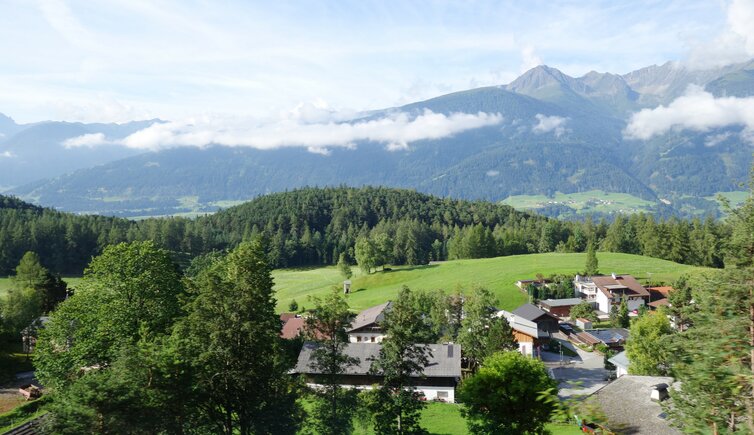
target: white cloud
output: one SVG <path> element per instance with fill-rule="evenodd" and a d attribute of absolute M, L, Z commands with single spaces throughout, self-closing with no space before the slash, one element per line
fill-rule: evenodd
<path fill-rule="evenodd" d="M 722 32 L 710 42 L 699 43 L 693 46 L 687 63 L 693 68 L 706 68 L 727 65 L 733 63 L 746 61 L 754 56 L 754 0 L 732 0 L 727 5 L 726 16 L 727 14 L 726 26 Z"/>
<path fill-rule="evenodd" d="M 487 176 L 490 177 L 494 177 L 500 174 L 500 172 L 496 170 L 488 170 L 486 173 Z"/>
<path fill-rule="evenodd" d="M 722 143 L 734 135 L 732 132 L 725 132 L 723 133 L 711 135 L 705 138 L 705 147 L 714 147 Z"/>
<path fill-rule="evenodd" d="M 108 141 L 103 133 L 95 133 L 93 134 L 87 134 L 67 139 L 62 143 L 65 148 L 70 148 L 87 147 L 91 148 L 97 146 L 112 143 Z"/>
<path fill-rule="evenodd" d="M 539 134 L 553 132 L 556 137 L 560 137 L 566 130 L 565 125 L 568 120 L 568 118 L 552 115 L 554 116 L 548 116 L 541 114 L 536 114 L 535 117 L 538 122 L 532 129 L 533 132 Z"/>
<path fill-rule="evenodd" d="M 387 149 L 391 151 L 407 149 L 410 143 L 418 141 L 445 138 L 467 130 L 501 123 L 503 118 L 500 114 L 480 113 L 474 114 L 456 113 L 446 116 L 428 110 L 413 118 L 402 112 L 372 120 L 347 123 L 328 122 L 318 123 L 305 123 L 292 119 L 284 119 L 270 124 L 252 125 L 245 119 L 216 118 L 208 117 L 178 122 L 156 123 L 117 142 L 132 149 L 155 150 L 184 146 L 204 147 L 214 145 L 267 149 L 300 146 L 313 153 L 328 154 L 332 147 L 353 148 L 358 141 L 371 141 L 385 144 Z M 89 134 L 66 140 L 65 146 L 93 146 L 111 143 L 102 134 Z"/>
<path fill-rule="evenodd" d="M 530 45 L 527 45 L 522 48 L 521 53 L 522 61 L 520 69 L 520 72 L 523 73 L 537 66 L 544 64 L 543 60 L 534 52 L 534 47 Z"/>
<path fill-rule="evenodd" d="M 654 136 L 663 134 L 671 130 L 680 130 L 687 129 L 704 132 L 711 129 L 737 125 L 745 127 L 745 132 L 754 130 L 754 97 L 741 98 L 731 97 L 716 98 L 711 94 L 699 87 L 692 85 L 687 89 L 686 93 L 666 106 L 662 106 L 652 109 L 644 109 L 632 115 L 623 135 L 628 138 L 647 140 Z"/>
<path fill-rule="evenodd" d="M 1 153 L 0 154 L 0 158 L 11 158 L 15 157 L 15 154 L 14 154 L 9 151 L 5 151 Z"/>

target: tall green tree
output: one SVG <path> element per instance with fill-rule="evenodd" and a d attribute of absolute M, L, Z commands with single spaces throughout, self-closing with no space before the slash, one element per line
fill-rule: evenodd
<path fill-rule="evenodd" d="M 591 239 L 587 246 L 587 253 L 585 267 L 584 271 L 584 275 L 589 276 L 599 275 L 598 262 L 596 251 L 595 244 Z"/>
<path fill-rule="evenodd" d="M 596 323 L 598 319 L 593 307 L 588 301 L 582 300 L 580 303 L 572 307 L 570 311 L 570 318 L 572 319 L 583 318 L 589 320 Z"/>
<path fill-rule="evenodd" d="M 549 420 L 554 408 L 554 403 L 538 399 L 545 393 L 557 390 L 557 382 L 550 377 L 545 366 L 541 361 L 523 356 L 518 352 L 499 352 L 487 358 L 476 373 L 462 382 L 458 392 L 460 399 L 464 405 L 462 412 L 467 419 L 468 431 L 473 434 L 543 434 L 544 426 Z"/>
<path fill-rule="evenodd" d="M 347 328 L 353 318 L 347 303 L 339 292 L 335 291 L 323 299 L 313 298 L 314 307 L 306 321 L 307 338 L 318 342 L 319 346 L 312 353 L 312 369 L 322 374 L 322 387 L 315 390 L 311 426 L 318 434 L 346 435 L 353 432 L 353 421 L 357 405 L 357 390 L 343 388 L 340 384 L 340 377 L 352 366 L 361 362 L 356 358 L 349 357 L 345 352 L 348 342 Z"/>
<path fill-rule="evenodd" d="M 628 328 L 630 325 L 630 320 L 628 307 L 627 302 L 624 296 L 618 306 L 611 306 L 610 317 L 612 325 L 617 328 Z"/>
<path fill-rule="evenodd" d="M 629 338 L 625 346 L 627 356 L 630 362 L 629 373 L 637 375 L 654 376 L 666 375 L 670 371 L 668 350 L 669 346 L 669 339 L 673 332 L 665 310 L 661 309 L 653 313 L 649 313 L 636 319 L 631 325 Z"/>
<path fill-rule="evenodd" d="M 672 316 L 675 326 L 679 331 L 683 331 L 687 329 L 691 326 L 691 319 L 692 315 L 697 308 L 697 304 L 693 304 L 693 297 L 691 287 L 686 276 L 681 276 L 673 285 L 673 291 L 669 294 L 668 299 L 669 304 L 668 309 L 668 314 Z"/>
<path fill-rule="evenodd" d="M 458 337 L 458 341 L 461 346 L 464 357 L 469 361 L 469 367 L 472 371 L 476 370 L 484 359 L 490 354 L 488 346 L 490 342 L 489 337 L 490 331 L 494 322 L 496 299 L 487 288 L 477 287 L 465 298 L 464 307 L 464 315 Z M 502 329 L 498 329 L 501 334 L 505 333 Z M 497 327 L 503 328 L 502 324 Z"/>
<path fill-rule="evenodd" d="M 373 242 L 367 236 L 362 236 L 356 240 L 355 249 L 354 247 L 356 259 L 360 269 L 368 274 L 370 274 L 377 264 L 378 256 L 377 250 Z"/>
<path fill-rule="evenodd" d="M 271 272 L 265 252 L 259 242 L 244 242 L 226 256 L 201 272 L 189 285 L 190 292 L 195 296 L 186 308 L 188 315 L 176 324 L 173 336 L 180 346 L 182 358 L 190 364 L 193 390 L 200 398 L 197 411 L 215 433 L 236 434 L 296 433 L 301 420 L 301 411 L 296 402 L 297 393 L 287 372 L 278 337 L 280 325 L 275 309 Z"/>
<path fill-rule="evenodd" d="M 45 267 L 41 265 L 39 257 L 35 252 L 26 252 L 20 261 L 15 271 L 16 273 L 13 279 L 15 287 L 23 289 L 29 288 L 34 289 L 41 288 L 47 279 L 48 271 Z"/>
<path fill-rule="evenodd" d="M 390 311 L 386 313 L 383 326 L 387 332 L 387 337 L 383 340 L 377 360 L 373 361 L 370 370 L 371 374 L 382 377 L 382 383 L 375 391 L 370 405 L 377 434 L 423 434 L 427 432 L 420 426 L 421 411 L 425 406 L 420 393 L 413 387 L 412 378 L 422 374 L 429 360 L 430 351 L 428 346 L 421 344 L 417 339 L 426 333 L 425 326 L 415 320 L 424 314 L 416 310 L 410 289 L 404 287 L 394 302 Z"/>
<path fill-rule="evenodd" d="M 346 279 L 350 279 L 353 275 L 352 270 L 350 266 L 347 261 L 345 253 L 341 253 L 338 262 L 337 266 L 342 276 Z"/>

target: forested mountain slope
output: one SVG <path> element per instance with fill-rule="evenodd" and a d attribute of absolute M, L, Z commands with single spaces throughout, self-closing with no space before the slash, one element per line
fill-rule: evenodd
<path fill-rule="evenodd" d="M 634 215 L 629 218 L 619 217 L 612 222 L 565 222 L 517 211 L 508 206 L 489 202 L 444 199 L 412 191 L 378 187 L 307 188 L 263 196 L 244 204 L 214 214 L 196 218 L 154 218 L 137 221 L 93 215 L 78 215 L 32 206 L 12 198 L 0 197 L 0 275 L 9 275 L 25 252 L 36 251 L 44 266 L 58 273 L 79 274 L 92 257 L 109 245 L 127 241 L 150 240 L 174 253 L 177 259 L 185 265 L 194 257 L 214 251 L 232 248 L 244 240 L 263 239 L 271 263 L 276 267 L 334 264 L 340 260 L 355 263 L 359 244 L 370 253 L 375 264 L 424 264 L 433 260 L 476 258 L 544 252 L 583 252 L 590 240 L 604 250 L 646 255 L 691 264 L 716 267 L 722 265 L 724 248 L 730 230 L 724 222 L 706 221 L 658 220 L 648 215 Z"/>

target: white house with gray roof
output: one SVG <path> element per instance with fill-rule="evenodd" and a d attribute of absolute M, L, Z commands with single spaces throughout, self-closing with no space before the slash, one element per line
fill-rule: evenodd
<path fill-rule="evenodd" d="M 379 343 L 385 338 L 385 333 L 381 325 L 384 320 L 385 313 L 391 309 L 392 302 L 388 302 L 369 308 L 361 312 L 355 317 L 347 331 L 350 343 Z"/>
<path fill-rule="evenodd" d="M 415 389 L 423 394 L 427 400 L 440 400 L 452 403 L 455 401 L 455 389 L 461 379 L 461 347 L 457 344 L 418 344 L 414 346 L 427 346 L 430 352 L 429 360 L 422 373 L 418 373 L 413 376 Z M 363 389 L 371 389 L 382 382 L 382 376 L 378 373 L 369 373 L 373 361 L 378 358 L 381 344 L 362 343 L 348 343 L 344 350 L 345 354 L 358 360 L 357 364 L 349 367 L 344 374 L 339 377 L 339 383 L 345 387 Z M 312 365 L 312 353 L 320 344 L 313 342 L 305 342 L 302 348 L 294 372 L 304 376 L 309 386 L 315 388 L 321 384 L 322 372 Z"/>

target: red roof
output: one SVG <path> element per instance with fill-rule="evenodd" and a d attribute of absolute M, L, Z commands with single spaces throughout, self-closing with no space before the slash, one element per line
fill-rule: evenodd
<path fill-rule="evenodd" d="M 648 305 L 654 308 L 657 308 L 661 306 L 668 306 L 669 304 L 669 302 L 667 298 L 663 298 L 649 303 Z"/>
<path fill-rule="evenodd" d="M 595 276 L 591 279 L 597 287 L 601 291 L 609 297 L 612 291 L 624 293 L 628 296 L 649 296 L 649 292 L 631 275 L 616 275 L 616 277 L 608 276 Z"/>
<path fill-rule="evenodd" d="M 656 286 L 654 287 L 647 287 L 647 290 L 651 291 L 649 292 L 651 293 L 655 293 L 655 292 L 660 294 L 665 298 L 669 297 L 670 292 L 674 291 L 674 288 L 671 286 Z"/>
<path fill-rule="evenodd" d="M 280 315 L 280 319 L 283 324 L 287 322 L 290 319 L 297 317 L 297 314 L 293 313 L 281 313 Z"/>
<path fill-rule="evenodd" d="M 281 330 L 280 336 L 285 339 L 293 339 L 299 336 L 303 331 L 305 324 L 305 320 L 300 317 L 294 317 L 287 320 L 283 326 Z"/>

